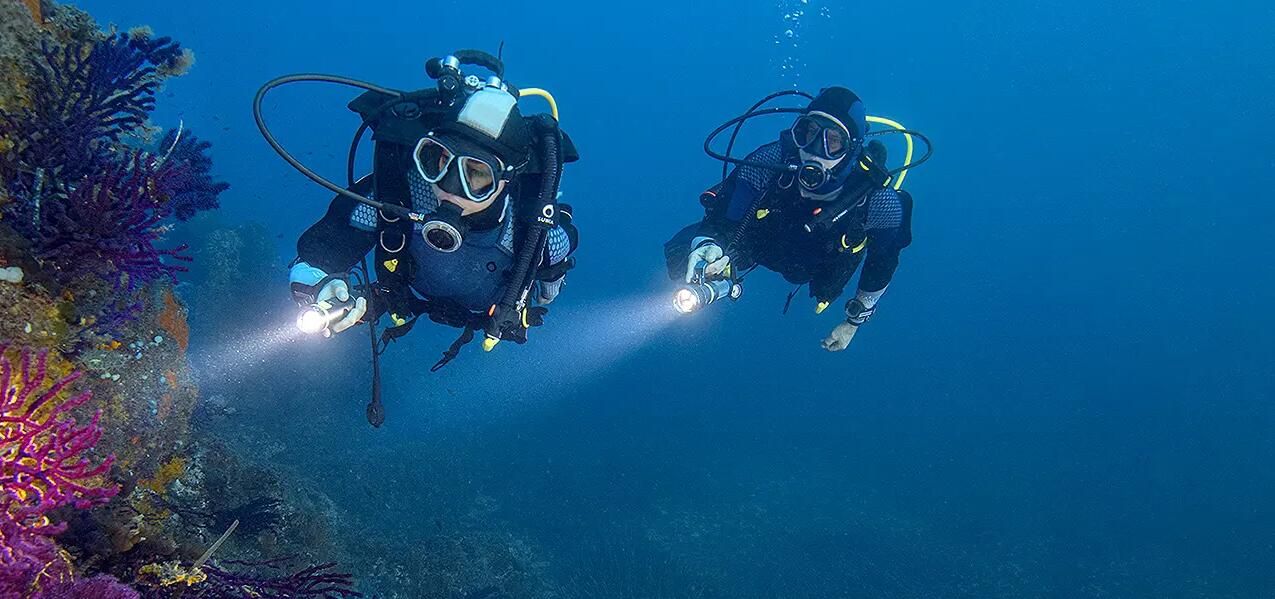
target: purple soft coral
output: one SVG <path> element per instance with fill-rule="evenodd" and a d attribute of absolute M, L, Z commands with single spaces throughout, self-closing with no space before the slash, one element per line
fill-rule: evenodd
<path fill-rule="evenodd" d="M 17 168 L 24 173 L 24 183 L 38 185 L 36 173 L 44 172 L 51 176 L 72 180 L 88 175 L 110 154 L 123 135 L 139 131 L 155 104 L 155 94 L 162 80 L 160 67 L 168 68 L 184 53 L 178 44 L 169 39 L 116 33 L 90 44 L 70 44 L 58 48 L 45 42 L 34 64 L 37 77 L 30 86 L 31 98 L 30 106 L 16 114 L 0 113 L 0 133 L 21 143 L 15 148 Z"/>
<path fill-rule="evenodd" d="M 4 486 L 0 498 L 0 511 L 20 524 L 46 534 L 57 534 L 63 527 L 50 524 L 45 515 L 51 510 L 70 505 L 84 509 L 112 498 L 118 490 L 114 485 L 102 486 L 100 478 L 109 471 L 113 457 L 94 466 L 85 455 L 101 438 L 100 413 L 95 414 L 88 425 L 80 425 L 69 413 L 91 399 L 91 392 L 86 391 L 67 398 L 63 392 L 82 375 L 78 371 L 52 382 L 48 376 L 48 351 L 33 354 L 25 350 L 17 352 L 17 364 L 10 360 L 8 346 L 0 345 L 0 482 Z"/>
<path fill-rule="evenodd" d="M 165 163 L 180 169 L 180 176 L 170 178 L 168 187 L 158 191 L 167 197 L 166 202 L 175 217 L 181 221 L 186 221 L 200 211 L 214 209 L 219 206 L 218 196 L 230 187 L 227 183 L 214 181 L 211 175 L 212 159 L 206 154 L 212 144 L 200 140 L 193 135 L 180 129 L 167 131 L 159 145 Z"/>
<path fill-rule="evenodd" d="M 159 163 L 145 153 L 133 152 L 127 162 L 110 165 L 94 177 L 86 177 L 75 184 L 64 199 L 41 206 L 27 203 L 18 213 L 17 228 L 32 240 L 36 256 L 51 266 L 59 279 L 70 281 L 87 274 L 109 277 L 114 273 L 122 275 L 115 281 L 118 286 L 134 289 L 164 277 L 175 281 L 175 274 L 187 268 L 174 262 L 191 261 L 184 253 L 185 244 L 169 249 L 156 247 L 169 228 L 162 223 L 172 210 L 156 196 L 156 190 L 172 188 L 174 180 L 184 176 L 182 164 L 166 162 Z"/>
<path fill-rule="evenodd" d="M 71 580 L 62 583 L 49 586 L 41 590 L 35 595 L 34 599 L 140 599 L 139 593 L 113 577 L 106 575 L 99 575 L 92 578 Z"/>
<path fill-rule="evenodd" d="M 37 63 L 39 76 L 31 83 L 32 103 L 18 114 L 0 113 L 0 134 L 17 142 L 0 171 L 7 176 L 12 200 L 3 206 L 10 226 L 31 241 L 37 258 L 48 264 L 64 284 L 90 273 L 132 290 L 186 269 L 178 263 L 189 260 L 182 247 L 164 250 L 156 246 L 168 228 L 163 222 L 171 217 L 184 221 L 199 211 L 217 207 L 218 197 L 229 185 L 212 180 L 208 144 L 188 134 L 166 134 L 157 153 L 147 153 L 124 146 L 123 136 L 140 133 L 155 102 L 155 93 L 166 72 L 177 69 L 185 55 L 179 45 L 167 38 L 116 33 L 93 42 L 56 48 L 46 44 Z"/>
<path fill-rule="evenodd" d="M 30 591 L 36 584 L 49 580 L 62 580 L 70 576 L 70 569 L 67 563 L 60 555 L 57 547 L 49 537 L 24 527 L 7 517 L 0 515 L 0 599 L 25 599 L 30 596 Z"/>

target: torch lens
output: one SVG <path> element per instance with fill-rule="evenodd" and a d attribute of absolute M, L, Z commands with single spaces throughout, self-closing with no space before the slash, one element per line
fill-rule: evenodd
<path fill-rule="evenodd" d="M 300 313 L 297 319 L 297 326 L 300 331 L 307 334 L 316 334 L 320 332 L 325 328 L 327 323 L 325 317 L 320 310 L 312 307 L 306 309 Z"/>
<path fill-rule="evenodd" d="M 698 296 L 691 289 L 683 288 L 678 290 L 675 294 L 673 303 L 675 308 L 679 313 L 686 314 L 693 312 L 700 307 L 700 301 Z"/>

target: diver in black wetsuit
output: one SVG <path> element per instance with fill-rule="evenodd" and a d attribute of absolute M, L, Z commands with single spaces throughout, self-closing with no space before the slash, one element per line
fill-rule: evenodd
<path fill-rule="evenodd" d="M 737 281 L 757 265 L 775 271 L 797 286 L 808 285 L 819 314 L 838 297 L 862 264 L 856 295 L 846 303 L 846 316 L 821 343 L 829 351 L 845 350 L 859 328 L 873 314 L 898 265 L 901 250 L 910 244 L 911 196 L 881 183 L 888 181 L 878 165 L 885 165 L 885 147 L 877 142 L 866 144 L 867 120 L 863 102 L 847 88 L 830 87 L 814 98 L 789 131 L 782 132 L 780 140 L 757 148 L 720 184 L 702 196 L 707 213 L 702 222 L 685 228 L 665 246 L 670 278 L 688 283 L 715 278 Z M 679 311 L 689 312 L 708 302 L 683 288 L 674 302 Z M 728 293 L 737 298 L 740 288 L 736 282 Z M 794 169 L 772 166 L 787 164 L 802 165 Z M 878 173 L 879 181 L 868 180 Z"/>
<path fill-rule="evenodd" d="M 386 255 L 376 263 L 397 286 L 385 289 L 387 305 L 375 313 L 390 311 L 396 318 L 411 314 L 431 316 L 434 320 L 463 328 L 481 326 L 506 289 L 514 262 L 519 213 L 540 189 L 517 179 L 531 152 L 532 134 L 508 92 L 490 87 L 471 95 L 455 113 L 441 116 L 408 152 L 402 152 L 355 185 L 355 189 L 375 198 L 374 179 L 393 179 L 398 192 L 410 197 L 412 210 L 431 216 L 429 221 L 412 223 L 410 231 L 391 231 L 387 225 L 396 223 L 372 207 L 338 195 L 322 219 L 302 234 L 290 278 L 294 295 L 303 305 L 333 298 L 343 302 L 350 299 L 349 281 L 328 275 L 350 271 L 373 248 Z M 578 240 L 569 205 L 558 205 L 556 226 L 549 229 L 534 288 L 534 300 L 542 306 L 554 301 L 562 287 Z M 369 308 L 365 297 L 357 297 L 346 313 L 326 326 L 325 333 L 339 333 L 362 320 Z M 512 331 L 515 342 L 525 340 L 525 326 Z"/>
<path fill-rule="evenodd" d="M 525 343 L 530 328 L 541 325 L 548 308 L 562 289 L 578 243 L 570 207 L 557 201 L 563 165 L 579 158 L 572 142 L 558 127 L 556 103 L 544 89 L 519 90 L 504 79 L 500 59 L 480 51 L 466 50 L 427 62 L 427 71 L 438 87 L 404 92 L 338 76 L 302 74 L 279 77 L 261 87 L 254 102 L 254 116 L 268 143 L 295 169 L 337 194 L 326 214 L 300 237 L 290 275 L 292 296 L 302 309 L 296 324 L 302 331 L 329 336 L 367 322 L 373 349 L 373 397 L 367 417 L 375 427 L 383 421 L 378 358 L 390 341 L 409 332 L 420 317 L 461 329 L 461 334 L 432 369 L 441 368 L 481 331 L 484 349 L 490 351 L 502 340 Z M 337 186 L 300 163 L 282 147 L 268 129 L 262 115 L 263 98 L 272 88 L 300 81 L 320 81 L 368 90 L 348 105 L 363 119 L 349 152 L 347 186 Z M 375 144 L 372 173 L 355 181 L 354 166 L 360 138 L 369 129 Z M 554 113 L 523 117 L 517 106 L 522 94 L 547 98 Z M 460 71 L 462 65 L 479 65 L 495 75 L 485 80 Z M 377 322 L 388 316 L 388 328 L 378 336 Z M 366 267 L 367 255 L 373 254 L 373 268 Z"/>

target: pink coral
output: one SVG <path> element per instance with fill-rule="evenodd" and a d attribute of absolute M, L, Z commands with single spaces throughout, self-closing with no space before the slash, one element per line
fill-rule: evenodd
<path fill-rule="evenodd" d="M 43 583 L 69 581 L 71 577 L 69 564 L 62 556 L 52 539 L 22 526 L 8 517 L 0 517 L 0 599 L 26 599 L 34 588 Z"/>
<path fill-rule="evenodd" d="M 69 412 L 89 401 L 92 393 L 87 391 L 68 397 L 67 388 L 81 376 L 78 371 L 55 381 L 48 377 L 48 352 L 16 351 L 16 362 L 11 359 L 8 346 L 0 344 L 0 507 L 0 597 L 5 597 L 8 590 L 20 592 L 56 571 L 65 569 L 49 536 L 62 532 L 66 525 L 52 523 L 46 515 L 51 511 L 68 505 L 83 509 L 106 501 L 118 492 L 117 486 L 102 481 L 113 460 L 109 458 L 95 465 L 86 455 L 102 436 L 97 413 L 88 425 L 79 425 Z"/>
<path fill-rule="evenodd" d="M 43 589 L 36 595 L 34 599 L 140 599 L 137 591 L 124 585 L 114 578 L 107 575 L 99 575 L 92 578 L 80 580 L 74 580 L 51 586 Z"/>

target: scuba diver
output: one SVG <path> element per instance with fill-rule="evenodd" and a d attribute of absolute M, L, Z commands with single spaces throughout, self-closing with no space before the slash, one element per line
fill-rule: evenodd
<path fill-rule="evenodd" d="M 843 87 L 828 87 L 815 96 L 793 91 L 775 93 L 754 105 L 748 112 L 716 129 L 704 143 L 707 154 L 724 162 L 723 180 L 700 196 L 706 213 L 703 221 L 684 228 L 665 245 L 669 278 L 687 284 L 674 294 L 674 308 L 688 314 L 722 298 L 740 298 L 743 278 L 758 266 L 777 272 L 797 287 L 788 297 L 784 313 L 802 286 L 808 285 L 818 314 L 839 298 L 856 271 L 862 268 L 855 295 L 845 304 L 845 317 L 820 344 L 828 351 L 844 351 L 862 325 L 873 315 L 899 264 L 900 252 L 911 243 L 912 197 L 900 187 L 907 170 L 930 158 L 929 139 L 886 119 L 868 116 L 858 95 Z M 729 155 L 743 122 L 761 114 L 798 113 L 798 119 L 774 141 L 759 147 L 742 160 Z M 869 136 L 898 131 L 908 136 L 908 163 L 911 159 L 913 135 L 927 142 L 927 154 L 918 161 L 886 171 L 886 147 Z M 759 108 L 773 98 L 796 94 L 811 100 L 805 108 Z M 710 148 L 713 139 L 731 126 L 736 127 L 725 155 Z M 894 129 L 869 133 L 868 121 L 888 124 Z"/>
<path fill-rule="evenodd" d="M 481 51 L 467 50 L 427 62 L 427 71 L 437 86 L 407 93 L 330 75 L 291 75 L 272 80 L 259 91 L 253 108 L 264 137 L 281 156 L 304 174 L 337 194 L 323 217 L 301 235 L 289 277 L 292 296 L 301 308 L 297 323 L 303 332 L 332 336 L 365 321 L 369 326 L 373 353 L 373 395 L 367 418 L 376 427 L 382 422 L 378 358 L 391 341 L 409 332 L 420 316 L 463 331 L 431 371 L 439 370 L 482 330 L 484 350 L 491 351 L 502 339 L 524 344 L 530 328 L 543 324 L 547 308 L 562 290 L 579 240 L 569 205 L 557 203 L 562 164 L 579 159 L 574 146 L 558 126 L 556 101 L 542 89 L 518 89 L 504 80 L 501 60 Z M 359 87 L 367 91 L 348 105 L 363 119 L 350 148 L 346 186 L 337 186 L 299 163 L 278 144 L 261 118 L 261 100 L 271 88 L 299 81 L 318 81 Z M 369 128 L 375 141 L 372 172 L 356 180 L 353 169 L 359 141 Z M 548 99 L 553 115 L 522 116 L 517 98 L 532 95 Z M 461 71 L 462 65 L 478 65 L 494 74 L 485 80 Z M 378 337 L 376 325 L 386 315 L 389 327 Z M 374 253 L 374 271 L 366 267 L 367 254 Z"/>

